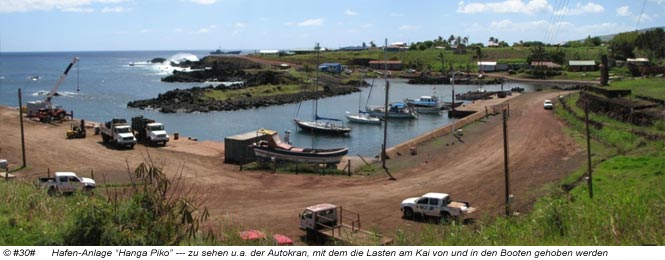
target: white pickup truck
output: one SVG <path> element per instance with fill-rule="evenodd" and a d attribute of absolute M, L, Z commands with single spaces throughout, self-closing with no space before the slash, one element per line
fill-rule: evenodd
<path fill-rule="evenodd" d="M 463 220 L 464 216 L 475 211 L 475 208 L 471 207 L 468 202 L 456 201 L 452 201 L 448 193 L 427 193 L 420 197 L 414 197 L 403 200 L 400 207 L 404 218 L 411 219 L 416 215 L 423 216 L 427 216 L 447 219 L 452 217 Z"/>
<path fill-rule="evenodd" d="M 96 185 L 95 181 L 93 179 L 82 177 L 78 177 L 75 173 L 71 172 L 56 172 L 54 178 L 39 178 L 39 186 L 42 188 L 48 189 L 48 195 L 54 195 L 58 192 L 64 194 L 70 194 L 76 191 L 92 192 Z"/>

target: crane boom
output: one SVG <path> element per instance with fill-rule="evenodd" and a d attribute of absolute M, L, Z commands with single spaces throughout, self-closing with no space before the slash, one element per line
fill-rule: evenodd
<path fill-rule="evenodd" d="M 51 105 L 51 101 L 52 97 L 57 93 L 57 91 L 61 85 L 64 81 L 68 74 L 68 73 L 73 66 L 79 59 L 78 57 L 74 57 L 73 59 L 59 79 L 56 83 L 52 89 L 48 94 L 45 100 L 45 101 L 50 109 Z"/>

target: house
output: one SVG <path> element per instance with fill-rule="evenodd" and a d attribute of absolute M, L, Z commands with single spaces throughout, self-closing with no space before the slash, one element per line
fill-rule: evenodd
<path fill-rule="evenodd" d="M 490 41 L 489 43 L 488 41 L 487 47 L 490 48 L 496 48 L 501 47 L 499 43 L 497 42 Z"/>
<path fill-rule="evenodd" d="M 507 71 L 508 69 L 508 64 L 504 63 L 500 63 L 491 61 L 487 61 L 483 62 L 478 62 L 477 64 L 479 71 L 486 72 L 503 71 Z"/>
<path fill-rule="evenodd" d="M 559 70 L 563 67 L 561 65 L 548 61 L 535 61 L 531 62 L 531 67 L 534 68 L 543 68 L 548 69 Z"/>
<path fill-rule="evenodd" d="M 374 69 L 381 70 L 385 69 L 386 65 L 388 70 L 401 70 L 403 67 L 402 61 L 391 61 L 393 60 L 386 61 L 382 61 L 374 60 L 369 62 L 369 64 L 370 68 Z"/>
<path fill-rule="evenodd" d="M 573 72 L 592 71 L 596 71 L 598 70 L 598 66 L 596 64 L 595 60 L 570 60 L 568 66 L 568 70 Z"/>
<path fill-rule="evenodd" d="M 262 55 L 276 55 L 280 53 L 280 51 L 278 50 L 259 50 L 259 54 Z"/>
<path fill-rule="evenodd" d="M 649 59 L 647 58 L 628 58 L 626 61 L 627 64 L 631 64 L 639 66 L 645 66 L 649 64 Z"/>
<path fill-rule="evenodd" d="M 338 63 L 323 63 L 319 65 L 319 71 L 326 72 L 335 73 L 340 73 L 343 71 L 343 67 L 342 64 Z"/>

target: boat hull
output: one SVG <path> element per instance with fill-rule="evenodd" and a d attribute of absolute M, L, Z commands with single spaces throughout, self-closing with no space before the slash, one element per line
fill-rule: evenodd
<path fill-rule="evenodd" d="M 350 122 L 364 124 L 373 124 L 378 125 L 382 124 L 380 118 L 371 116 L 364 114 L 366 115 L 348 115 L 346 116 L 348 121 Z"/>
<path fill-rule="evenodd" d="M 299 126 L 302 131 L 306 132 L 310 132 L 322 134 L 338 135 L 342 135 L 349 134 L 352 129 L 348 127 L 340 126 L 327 122 L 311 121 L 301 121 L 297 119 L 294 119 L 294 122 Z"/>
<path fill-rule="evenodd" d="M 412 112 L 395 112 L 389 111 L 387 116 L 388 118 L 397 119 L 413 119 L 418 118 L 416 114 Z M 368 111 L 369 115 L 375 117 L 384 118 L 385 116 L 384 108 L 382 107 L 368 107 Z"/>
<path fill-rule="evenodd" d="M 272 160 L 272 158 L 279 161 L 283 161 L 307 163 L 336 164 L 340 162 L 343 156 L 345 156 L 348 152 L 348 148 L 324 149 L 299 149 L 300 151 L 286 150 L 267 146 L 253 145 L 255 156 L 263 159 Z"/>

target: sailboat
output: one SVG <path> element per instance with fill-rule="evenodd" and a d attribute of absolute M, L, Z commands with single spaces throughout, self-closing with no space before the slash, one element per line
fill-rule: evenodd
<path fill-rule="evenodd" d="M 384 50 L 384 78 L 386 82 L 386 104 L 383 106 L 366 106 L 366 110 L 370 116 L 373 116 L 381 118 L 385 120 L 389 118 L 398 119 L 413 119 L 417 118 L 417 113 L 415 109 L 411 106 L 405 103 L 401 102 L 395 102 L 388 104 L 388 97 L 389 83 L 386 77 L 388 75 L 387 64 L 386 52 L 387 48 L 387 38 L 386 40 Z"/>
<path fill-rule="evenodd" d="M 348 121 L 351 122 L 365 124 L 373 124 L 377 125 L 381 124 L 381 122 L 380 118 L 375 116 L 371 116 L 368 112 L 364 111 L 361 110 L 362 90 L 359 94 L 359 99 L 358 114 L 350 115 L 346 116 Z M 366 107 L 372 92 L 372 91 L 374 80 L 372 80 L 372 85 L 371 83 L 370 89 L 367 100 L 366 105 Z M 362 85 L 363 80 L 362 76 L 360 81 Z"/>
<path fill-rule="evenodd" d="M 341 122 L 341 120 L 333 118 L 327 118 L 318 116 L 318 97 L 313 105 L 315 105 L 314 112 L 314 121 L 302 121 L 296 118 L 294 121 L 303 131 L 307 132 L 324 134 L 337 135 L 345 135 L 350 133 L 351 128 L 343 125 L 338 125 L 334 122 Z M 319 52 L 320 48 L 318 42 L 316 46 L 317 56 L 317 65 L 319 61 Z M 317 68 L 316 81 L 316 91 L 318 91 L 318 77 L 319 71 Z"/>

